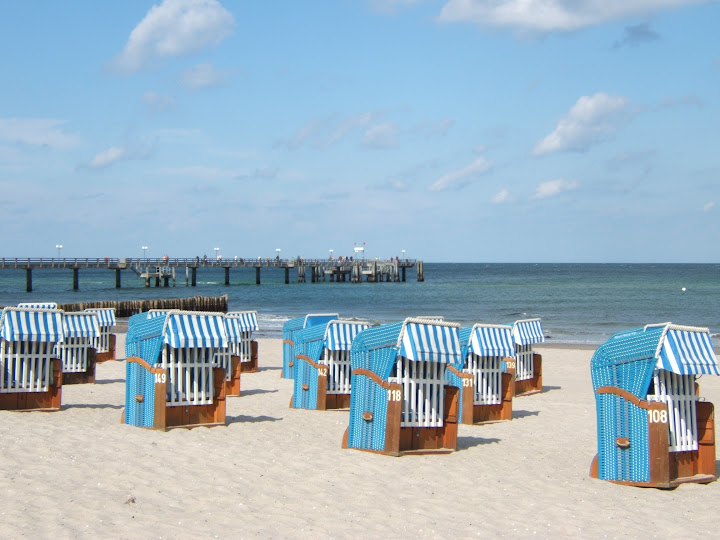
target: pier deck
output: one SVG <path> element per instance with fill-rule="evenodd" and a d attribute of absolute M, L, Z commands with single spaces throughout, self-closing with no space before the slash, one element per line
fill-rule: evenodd
<path fill-rule="evenodd" d="M 214 259 L 196 257 L 192 258 L 106 258 L 0 258 L 0 269 L 20 269 L 26 271 L 26 291 L 32 291 L 32 269 L 39 269 L 73 270 L 73 289 L 79 289 L 79 270 L 84 269 L 106 269 L 115 271 L 115 287 L 121 289 L 121 271 L 129 271 L 144 280 L 148 288 L 154 280 L 155 286 L 176 285 L 178 268 L 185 268 L 185 285 L 194 287 L 197 283 L 197 270 L 211 268 L 223 268 L 225 272 L 225 285 L 230 285 L 230 269 L 235 268 L 255 268 L 256 284 L 261 284 L 260 273 L 262 268 L 276 268 L 284 270 L 286 284 L 290 283 L 290 271 L 296 271 L 298 282 L 316 282 L 325 281 L 344 282 L 348 281 L 353 283 L 390 281 L 395 282 L 405 282 L 407 268 L 415 268 L 417 281 L 424 281 L 423 261 L 413 259 L 371 260 L 345 260 L 259 258 L 255 259 L 250 258 Z"/>

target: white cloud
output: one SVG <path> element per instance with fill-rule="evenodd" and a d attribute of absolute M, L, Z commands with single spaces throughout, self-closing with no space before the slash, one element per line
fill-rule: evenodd
<path fill-rule="evenodd" d="M 508 190 L 507 189 L 503 189 L 495 195 L 492 199 L 492 203 L 495 204 L 499 204 L 507 202 L 509 202 L 510 198 L 510 194 Z"/>
<path fill-rule="evenodd" d="M 207 180 L 212 180 L 236 178 L 239 176 L 237 172 L 219 168 L 199 165 L 195 166 L 190 166 L 166 168 L 162 168 L 158 169 L 158 173 L 176 177 L 183 177 Z"/>
<path fill-rule="evenodd" d="M 445 23 L 465 22 L 475 23 L 482 26 L 511 27 L 539 32 L 571 31 L 612 21 L 635 17 L 645 17 L 662 10 L 695 4 L 708 3 L 715 0 L 527 0 L 449 0 L 441 10 L 438 20 Z"/>
<path fill-rule="evenodd" d="M 25 144 L 33 146 L 46 147 L 58 149 L 65 149 L 77 146 L 80 142 L 79 137 L 63 132 L 62 127 L 66 122 L 61 120 L 41 118 L 0 118 L 0 140 L 16 144 Z"/>
<path fill-rule="evenodd" d="M 182 74 L 181 81 L 184 86 L 194 90 L 209 87 L 216 86 L 222 83 L 230 74 L 230 70 L 219 70 L 215 69 L 212 63 L 201 63 L 187 70 Z"/>
<path fill-rule="evenodd" d="M 599 141 L 615 132 L 617 128 L 628 120 L 629 116 L 627 99 L 619 96 L 611 96 L 604 93 L 598 93 L 593 96 L 582 96 L 565 116 L 560 119 L 554 131 L 536 144 L 533 153 L 537 155 L 566 150 L 583 151 Z"/>
<path fill-rule="evenodd" d="M 123 74 L 136 72 L 147 66 L 153 59 L 181 56 L 218 43 L 231 33 L 235 22 L 233 15 L 216 0 L 165 0 L 159 5 L 154 5 L 139 24 L 132 31 L 124 48 L 109 64 Z"/>
<path fill-rule="evenodd" d="M 430 191 L 441 191 L 453 188 L 461 188 L 475 180 L 478 176 L 487 172 L 492 168 L 492 164 L 485 158 L 481 156 L 467 166 L 459 170 L 450 172 L 442 176 L 429 187 Z"/>
<path fill-rule="evenodd" d="M 153 111 L 164 111 L 173 108 L 175 104 L 175 98 L 171 95 L 163 94 L 159 94 L 152 91 L 148 91 L 143 94 L 141 101 L 149 107 Z"/>
<path fill-rule="evenodd" d="M 552 197 L 566 191 L 577 189 L 578 185 L 577 181 L 571 180 L 567 181 L 562 179 L 557 179 L 541 183 L 536 189 L 533 199 L 543 199 Z"/>
<path fill-rule="evenodd" d="M 398 129 L 390 122 L 387 122 L 375 125 L 369 128 L 365 133 L 362 140 L 362 145 L 376 148 L 389 148 L 397 145 L 397 141 Z"/>
<path fill-rule="evenodd" d="M 126 158 L 127 154 L 126 148 L 114 146 L 102 151 L 95 155 L 88 165 L 91 168 L 103 168 Z"/>
<path fill-rule="evenodd" d="M 710 201 L 703 206 L 703 211 L 707 212 L 708 211 L 715 207 L 715 203 L 716 204 L 714 201 Z"/>

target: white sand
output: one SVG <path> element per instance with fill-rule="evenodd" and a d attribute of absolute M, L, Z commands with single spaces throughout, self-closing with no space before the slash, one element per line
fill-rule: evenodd
<path fill-rule="evenodd" d="M 707 485 L 688 484 L 671 491 L 620 486 L 587 477 L 596 444 L 594 399 L 588 374 L 592 350 L 543 348 L 545 393 L 515 399 L 514 421 L 482 426 L 460 426 L 458 451 L 448 455 L 390 457 L 341 448 L 341 440 L 348 421 L 348 412 L 323 412 L 288 409 L 293 384 L 280 378 L 281 340 L 260 340 L 260 372 L 242 376 L 243 397 L 227 399 L 228 426 L 159 432 L 119 424 L 125 396 L 125 362 L 108 362 L 98 366 L 98 384 L 63 387 L 63 411 L 52 413 L 0 412 L 1 487 L 0 536 L 4 538 L 31 537 L 183 538 L 196 537 L 229 537 L 444 538 L 477 536 L 600 537 L 699 537 L 714 534 L 719 520 L 720 482 Z M 700 390 L 708 400 L 720 405 L 720 377 L 703 377 Z M 117 350 L 125 350 L 121 338 Z"/>

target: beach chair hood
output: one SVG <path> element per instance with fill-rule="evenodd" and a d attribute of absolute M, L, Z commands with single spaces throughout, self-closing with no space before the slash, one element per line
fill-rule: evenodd
<path fill-rule="evenodd" d="M 85 312 L 96 313 L 98 318 L 99 326 L 102 327 L 113 327 L 116 323 L 115 308 L 89 308 L 84 310 Z"/>
<path fill-rule="evenodd" d="M 232 342 L 236 343 L 241 341 L 243 333 L 258 331 L 257 315 L 257 311 L 245 311 L 243 312 L 229 312 L 225 314 L 225 320 L 228 333 L 228 339 Z"/>
<path fill-rule="evenodd" d="M 174 311 L 170 311 L 165 319 L 164 342 L 174 348 L 212 348 L 224 348 L 228 346 L 228 337 L 223 313 L 205 313 Z"/>
<path fill-rule="evenodd" d="M 98 318 L 96 314 L 91 312 L 66 312 L 63 316 L 63 329 L 65 336 L 69 338 L 96 338 L 100 336 L 100 330 Z"/>
<path fill-rule="evenodd" d="M 534 319 L 518 320 L 512 326 L 513 339 L 517 345 L 529 345 L 539 343 L 543 343 L 545 339 L 540 317 Z"/>
<path fill-rule="evenodd" d="M 56 343 L 64 341 L 63 320 L 63 311 L 51 309 L 40 309 L 20 307 L 8 307 L 3 309 L 0 319 L 0 337 L 6 341 L 19 342 L 23 341 Z"/>
<path fill-rule="evenodd" d="M 369 325 L 366 323 L 335 320 L 328 322 L 324 336 L 324 344 L 327 349 L 333 351 L 350 350 L 354 339 L 361 332 L 368 329 Z"/>
<path fill-rule="evenodd" d="M 477 324 L 473 326 L 470 336 L 469 351 L 479 356 L 498 357 L 514 357 L 515 351 L 512 328 L 506 325 Z M 542 331 L 540 328 L 540 334 L 542 337 Z"/>

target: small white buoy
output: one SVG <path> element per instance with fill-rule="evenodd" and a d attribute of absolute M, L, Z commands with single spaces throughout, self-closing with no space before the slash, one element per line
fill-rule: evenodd
<path fill-rule="evenodd" d="M 685 292 L 686 290 L 686 288 L 684 287 L 682 287 L 682 291 Z"/>

